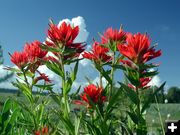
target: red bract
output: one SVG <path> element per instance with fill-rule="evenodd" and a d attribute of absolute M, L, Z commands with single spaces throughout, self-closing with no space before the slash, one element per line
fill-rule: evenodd
<path fill-rule="evenodd" d="M 104 34 L 101 39 L 102 39 L 102 43 L 114 42 L 123 43 L 125 42 L 126 38 L 126 33 L 121 29 L 117 30 L 119 29 L 115 29 L 109 28 L 104 32 Z"/>
<path fill-rule="evenodd" d="M 49 129 L 47 128 L 49 127 L 43 127 L 42 130 L 42 134 L 48 134 Z"/>
<path fill-rule="evenodd" d="M 41 135 L 40 131 L 36 131 L 35 130 L 34 135 Z"/>
<path fill-rule="evenodd" d="M 28 57 L 27 53 L 23 52 L 15 52 L 11 55 L 10 53 L 11 58 L 11 62 L 13 63 L 20 68 L 23 68 L 28 62 Z"/>
<path fill-rule="evenodd" d="M 93 103 L 97 104 L 98 103 L 103 103 L 105 101 L 106 97 L 102 95 L 103 93 L 103 89 L 100 87 L 95 86 L 94 84 L 92 84 L 88 85 L 88 86 L 84 88 L 84 91 L 80 97 L 81 97 L 81 99 L 87 103 L 88 103 L 89 106 L 91 106 L 90 102 L 88 98 L 89 97 Z"/>
<path fill-rule="evenodd" d="M 35 41 L 31 43 L 26 43 L 24 49 L 24 53 L 25 51 L 28 55 L 29 61 L 32 62 L 36 61 L 37 59 L 41 59 L 45 57 L 47 53 L 47 51 L 42 50 L 40 47 L 42 43 L 38 41 Z"/>
<path fill-rule="evenodd" d="M 148 61 L 161 55 L 161 51 L 160 50 L 156 51 L 155 52 L 154 46 L 150 48 L 150 41 L 149 37 L 145 34 L 141 34 L 140 33 L 136 34 L 133 34 L 135 35 L 129 34 L 127 36 L 127 40 L 126 38 L 127 44 L 123 44 L 122 46 L 122 44 L 118 45 L 118 48 L 121 54 L 122 54 L 132 61 L 137 64 L 144 63 Z"/>
<path fill-rule="evenodd" d="M 58 58 L 59 54 L 59 53 L 63 53 L 63 58 L 64 60 L 71 59 L 79 57 L 80 53 L 82 53 L 84 50 L 85 44 L 83 43 L 74 43 L 75 38 L 76 38 L 79 33 L 79 26 L 73 27 L 65 22 L 64 22 L 59 26 L 54 24 L 50 24 L 50 29 L 48 31 L 48 38 L 46 42 L 45 40 L 45 44 L 50 47 L 58 50 L 61 52 L 53 52 Z"/>
<path fill-rule="evenodd" d="M 140 84 L 139 88 L 147 88 L 148 86 L 147 85 L 151 80 L 151 78 L 140 78 Z"/>
<path fill-rule="evenodd" d="M 95 41 L 93 45 L 92 52 L 85 52 L 83 53 L 83 57 L 88 59 L 93 60 L 97 62 L 107 62 L 111 60 L 112 58 L 106 54 L 109 52 L 109 49 L 104 47 L 100 45 L 101 44 Z"/>
<path fill-rule="evenodd" d="M 36 83 L 41 80 L 43 80 L 47 83 L 51 83 L 51 81 L 46 74 L 42 73 L 41 74 L 38 70 L 37 72 L 38 72 L 40 76 L 35 79 L 35 83 Z"/>
<path fill-rule="evenodd" d="M 64 55 L 64 59 L 63 57 L 64 60 L 71 59 L 79 57 L 79 55 L 85 50 L 84 47 L 86 46 L 81 44 L 83 43 L 75 43 L 70 45 L 65 49 L 67 49 L 67 53 L 71 48 L 72 52 L 73 53 L 68 53 Z"/>
<path fill-rule="evenodd" d="M 78 26 L 74 27 L 71 27 L 71 25 L 66 23 L 67 22 L 63 22 L 58 28 L 58 25 L 52 24 L 50 24 L 50 27 L 48 31 L 48 38 L 55 44 L 60 43 L 64 45 L 70 45 L 72 44 L 74 40 L 77 36 L 79 32 L 79 28 Z"/>
<path fill-rule="evenodd" d="M 151 78 L 140 78 L 140 86 L 139 84 L 138 88 L 142 88 L 145 89 L 151 87 L 149 86 L 148 85 L 148 84 L 151 80 Z M 131 85 L 133 84 L 128 84 L 129 87 L 135 90 L 135 86 Z"/>

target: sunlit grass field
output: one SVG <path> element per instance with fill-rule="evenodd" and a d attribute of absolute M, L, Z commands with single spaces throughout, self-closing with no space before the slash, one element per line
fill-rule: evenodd
<path fill-rule="evenodd" d="M 146 118 L 148 126 L 148 130 L 154 132 L 156 132 L 157 135 L 159 131 L 161 131 L 160 117 L 159 116 L 157 109 L 159 107 L 160 112 L 164 126 L 165 126 L 165 120 L 179 120 L 180 118 L 180 104 L 172 104 L 169 103 L 165 104 L 158 104 L 158 107 L 157 104 L 151 104 L 150 108 L 146 111 Z M 18 97 L 16 92 L 12 93 L 4 92 L 0 92 L 0 111 L 2 108 L 3 104 L 7 98 L 12 98 L 17 99 L 23 101 L 25 100 L 22 94 L 21 93 Z M 56 104 L 52 102 L 51 105 Z"/>

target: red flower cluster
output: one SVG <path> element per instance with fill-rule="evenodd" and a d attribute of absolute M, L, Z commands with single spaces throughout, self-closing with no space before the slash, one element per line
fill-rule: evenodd
<path fill-rule="evenodd" d="M 34 132 L 34 135 L 48 135 L 49 131 L 48 127 L 43 127 L 40 132 L 39 130 Z"/>
<path fill-rule="evenodd" d="M 133 34 L 127 34 L 127 40 L 126 38 L 127 43 L 122 45 L 123 44 L 118 45 L 118 50 L 119 48 L 120 53 L 127 57 L 128 59 L 137 64 L 145 63 L 146 62 L 161 55 L 161 50 L 155 51 L 154 47 L 151 47 L 150 49 L 150 41 L 149 37 L 145 34 L 142 34 L 138 33 L 138 34 L 131 35 Z"/>
<path fill-rule="evenodd" d="M 11 55 L 10 53 L 11 58 L 11 62 L 15 64 L 17 66 L 19 67 L 17 68 L 23 68 L 28 62 L 28 54 L 24 52 L 16 52 L 18 51 L 15 52 Z"/>
<path fill-rule="evenodd" d="M 88 103 L 89 106 L 91 106 L 90 102 L 88 98 L 88 97 L 90 98 L 92 102 L 96 104 L 105 102 L 106 98 L 107 97 L 103 96 L 103 89 L 100 87 L 95 86 L 94 84 L 92 84 L 88 85 L 88 86 L 84 88 L 84 91 L 80 97 L 81 97 L 81 99 L 87 103 Z"/>
<path fill-rule="evenodd" d="M 85 52 L 83 53 L 83 57 L 97 62 L 109 62 L 112 58 L 110 56 L 109 57 L 107 53 L 109 52 L 109 49 L 100 45 L 101 44 L 95 41 L 93 45 L 92 52 Z"/>
<path fill-rule="evenodd" d="M 65 22 L 63 22 L 60 26 L 59 28 L 59 26 L 54 24 L 50 24 L 50 29 L 48 31 L 48 37 L 55 45 L 59 43 L 64 44 L 62 45 L 67 45 L 67 46 L 72 44 L 74 40 L 77 36 L 79 32 L 79 27 L 77 26 L 73 28 L 72 28 L 70 24 L 68 24 Z"/>
<path fill-rule="evenodd" d="M 25 51 L 28 55 L 29 62 L 33 62 L 38 60 L 36 59 L 41 59 L 45 57 L 47 53 L 47 51 L 43 51 L 40 47 L 42 43 L 38 41 L 35 41 L 31 43 L 26 43 L 24 49 L 24 53 Z"/>
<path fill-rule="evenodd" d="M 106 44 L 106 43 L 110 42 L 111 44 L 111 42 L 124 43 L 124 42 L 126 39 L 126 33 L 121 29 L 117 30 L 119 29 L 115 29 L 109 28 L 104 32 L 104 35 L 100 38 L 102 39 L 102 43 Z"/>
<path fill-rule="evenodd" d="M 70 53 L 65 54 L 63 59 L 67 60 L 66 59 L 78 57 L 85 49 L 84 50 L 85 45 L 82 43 L 74 43 L 75 38 L 78 36 L 79 32 L 79 28 L 78 26 L 74 27 L 71 27 L 71 25 L 66 23 L 67 22 L 63 22 L 60 26 L 54 24 L 50 24 L 50 27 L 48 31 L 48 39 L 45 43 L 47 46 L 58 49 L 63 49 L 64 46 L 65 48 L 64 52 L 72 52 Z M 58 57 L 58 52 L 53 52 L 57 57 Z"/>
<path fill-rule="evenodd" d="M 42 59 L 46 56 L 47 52 L 48 51 L 44 51 L 40 48 L 41 44 L 39 41 L 35 41 L 31 43 L 26 43 L 26 44 L 23 51 L 21 52 L 15 52 L 11 55 L 10 53 L 12 63 L 13 63 L 20 68 L 22 68 L 29 63 L 34 63 L 38 64 L 39 67 L 40 59 Z"/>

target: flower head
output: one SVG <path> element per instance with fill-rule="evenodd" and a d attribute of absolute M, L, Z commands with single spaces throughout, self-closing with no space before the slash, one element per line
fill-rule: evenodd
<path fill-rule="evenodd" d="M 36 131 L 35 130 L 34 135 L 41 135 L 41 132 L 40 131 Z"/>
<path fill-rule="evenodd" d="M 100 87 L 95 86 L 94 84 L 92 84 L 88 85 L 88 86 L 84 88 L 84 91 L 80 97 L 81 97 L 81 99 L 87 103 L 88 103 L 89 106 L 91 106 L 90 102 L 88 98 L 89 97 L 93 103 L 97 104 L 99 103 L 103 103 L 105 101 L 106 97 L 104 96 L 103 95 L 103 89 Z"/>
<path fill-rule="evenodd" d="M 83 53 L 83 57 L 88 59 L 93 60 L 97 62 L 108 62 L 112 59 L 111 56 L 110 57 L 107 53 L 109 52 L 109 49 L 100 45 L 101 44 L 95 41 L 93 45 L 92 52 L 85 52 Z"/>
<path fill-rule="evenodd" d="M 102 39 L 102 43 L 114 42 L 123 43 L 125 42 L 126 38 L 126 33 L 120 28 L 119 30 L 117 29 L 108 28 L 104 33 L 105 34 L 101 37 Z"/>
<path fill-rule="evenodd" d="M 53 52 L 58 58 L 59 54 L 59 53 L 63 53 L 63 58 L 64 60 L 71 59 L 79 57 L 80 53 L 82 53 L 85 49 L 84 50 L 85 44 L 86 43 L 74 43 L 75 38 L 78 36 L 79 32 L 79 26 L 73 27 L 65 22 L 64 22 L 60 25 L 50 24 L 50 27 L 48 31 L 48 37 L 46 41 L 45 42 L 46 45 L 52 48 L 54 48 L 59 51 Z"/>
<path fill-rule="evenodd" d="M 18 51 L 15 52 L 11 55 L 10 53 L 11 58 L 11 62 L 13 63 L 20 68 L 23 68 L 28 62 L 28 57 L 27 53 L 23 52 L 16 52 Z"/>
<path fill-rule="evenodd" d="M 28 55 L 29 61 L 32 62 L 36 61 L 37 59 L 41 59 L 45 57 L 47 53 L 47 51 L 42 50 L 40 47 L 42 43 L 38 41 L 35 41 L 31 43 L 26 43 L 24 49 L 24 53 L 25 51 Z"/>
<path fill-rule="evenodd" d="M 150 49 L 150 41 L 149 37 L 145 34 L 142 34 L 138 33 L 133 35 L 131 34 L 127 34 L 127 40 L 126 38 L 127 44 L 123 44 L 122 46 L 122 44 L 118 45 L 118 48 L 121 54 L 122 54 L 132 61 L 133 62 L 137 64 L 145 63 L 146 62 L 161 55 L 161 51 L 160 50 L 156 51 L 155 51 L 154 47 L 151 47 Z"/>
<path fill-rule="evenodd" d="M 47 128 L 49 127 L 43 127 L 41 131 L 42 131 L 42 134 L 48 134 L 49 129 Z"/>
<path fill-rule="evenodd" d="M 67 22 L 63 22 L 60 26 L 56 25 L 52 23 L 51 25 L 50 23 L 50 27 L 48 31 L 48 37 L 52 42 L 56 44 L 57 43 L 59 43 L 67 45 L 67 46 L 72 44 L 74 40 L 77 36 L 79 32 L 79 28 L 78 26 L 74 27 L 71 27 L 71 25 L 66 23 Z"/>

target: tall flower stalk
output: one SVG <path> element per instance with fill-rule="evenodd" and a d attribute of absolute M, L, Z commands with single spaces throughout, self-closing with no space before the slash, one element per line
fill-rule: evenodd
<path fill-rule="evenodd" d="M 118 45 L 118 48 L 121 54 L 125 56 L 128 60 L 122 60 L 120 61 L 124 64 L 125 70 L 125 75 L 129 81 L 129 88 L 125 86 L 125 85 L 121 83 L 121 84 L 124 88 L 126 93 L 130 95 L 129 96 L 137 108 L 134 111 L 134 107 L 131 111 L 133 112 L 128 112 L 129 115 L 135 124 L 136 126 L 136 132 L 138 135 L 147 134 L 147 129 L 146 122 L 143 116 L 143 111 L 144 113 L 145 109 L 149 103 L 149 101 L 143 104 L 142 102 L 141 93 L 145 91 L 146 89 L 150 87 L 148 84 L 151 80 L 152 77 L 158 73 L 157 71 L 151 71 L 148 69 L 156 67 L 156 65 L 145 63 L 150 60 L 160 56 L 161 54 L 161 50 L 155 51 L 154 46 L 150 48 L 150 41 L 149 37 L 145 34 L 141 34 L 139 33 L 137 34 L 128 34 L 127 37 L 126 42 L 127 43 Z M 156 94 L 155 91 L 154 94 Z"/>

